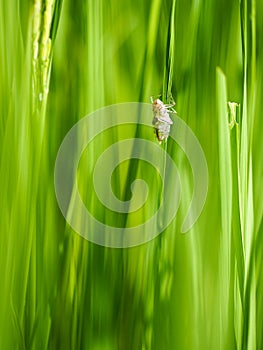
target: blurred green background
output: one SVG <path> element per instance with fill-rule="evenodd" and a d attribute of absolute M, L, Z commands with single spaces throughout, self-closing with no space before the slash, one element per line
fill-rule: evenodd
<path fill-rule="evenodd" d="M 262 103 L 263 21 L 263 3 L 258 0 L 182 0 L 106 1 L 38 0 L 32 1 L 0 0 L 0 177 L 1 181 L 0 218 L 1 231 L 0 242 L 0 348 L 4 350 L 15 349 L 170 349 L 186 350 L 193 349 L 263 349 L 263 283 L 261 279 L 263 256 L 263 200 Z M 150 97 L 160 94 L 165 103 L 171 93 L 175 97 L 177 114 L 189 125 L 198 138 L 206 155 L 209 171 L 208 199 L 199 220 L 187 234 L 180 234 L 180 228 L 191 199 L 192 187 L 192 173 L 186 157 L 176 144 L 169 139 L 164 146 L 176 163 L 182 180 L 182 201 L 177 216 L 165 232 L 149 243 L 129 249 L 106 248 L 86 241 L 68 227 L 57 205 L 54 187 L 54 167 L 57 151 L 66 133 L 79 119 L 101 107 L 120 102 L 150 102 Z M 128 189 L 133 179 L 143 174 L 152 192 L 148 205 L 138 219 L 148 218 L 154 212 L 160 195 L 158 177 L 146 163 L 132 160 L 121 165 L 114 174 L 113 187 L 123 201 L 131 196 Z M 107 146 L 125 137 L 125 130 L 114 130 L 98 136 L 87 150 L 87 160 L 81 173 L 91 174 L 95 161 Z M 116 216 L 107 211 L 92 197 L 87 200 L 97 218 L 115 223 Z M 232 116 L 227 106 L 229 100 L 239 104 Z M 140 138 L 145 136 L 144 130 L 131 131 Z M 122 222 L 131 225 L 129 214 Z M 88 192 L 83 178 L 82 193 Z"/>

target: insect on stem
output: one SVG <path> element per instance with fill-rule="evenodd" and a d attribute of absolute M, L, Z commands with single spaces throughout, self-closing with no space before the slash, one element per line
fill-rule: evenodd
<path fill-rule="evenodd" d="M 150 98 L 152 104 L 152 108 L 154 115 L 152 122 L 152 124 L 154 128 L 154 132 L 156 136 L 159 143 L 160 145 L 163 141 L 167 141 L 167 139 L 170 133 L 170 127 L 173 123 L 172 119 L 171 119 L 169 114 L 172 113 L 176 113 L 176 112 L 173 108 L 175 104 L 173 101 L 171 104 L 165 104 L 158 98 L 154 100 L 153 99 L 152 95 Z"/>

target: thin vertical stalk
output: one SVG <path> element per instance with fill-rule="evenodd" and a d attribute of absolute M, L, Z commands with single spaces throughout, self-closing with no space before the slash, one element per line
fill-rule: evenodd
<path fill-rule="evenodd" d="M 174 61 L 175 39 L 175 16 L 176 0 L 173 0 L 172 4 L 171 13 L 169 20 L 169 25 L 167 39 L 167 44 L 165 61 L 164 66 L 163 90 L 162 96 L 163 98 L 163 102 L 166 103 L 171 103 L 172 93 L 173 75 L 174 65 Z"/>
<path fill-rule="evenodd" d="M 252 349 L 256 348 L 256 317 L 255 313 L 256 305 L 255 267 L 254 244 L 255 239 L 254 234 L 254 219 L 253 196 L 253 183 L 252 142 L 255 109 L 256 81 L 256 43 L 255 10 L 255 0 L 241 0 L 240 4 L 241 28 L 243 56 L 243 106 L 241 124 L 240 157 L 240 172 L 239 195 L 241 226 L 243 239 L 245 263 L 245 274 L 243 299 L 244 309 L 244 317 L 242 345 L 243 349 Z"/>

